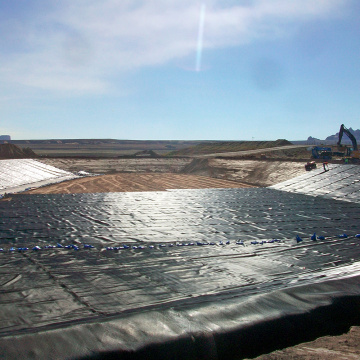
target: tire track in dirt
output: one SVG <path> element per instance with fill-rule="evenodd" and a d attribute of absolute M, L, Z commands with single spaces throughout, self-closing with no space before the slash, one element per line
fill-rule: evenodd
<path fill-rule="evenodd" d="M 139 174 L 129 173 L 120 173 L 118 174 L 112 174 L 93 177 L 82 178 L 27 191 L 26 194 L 41 194 L 64 193 L 86 193 L 109 192 L 130 192 L 153 191 L 164 191 L 168 189 L 192 189 L 215 188 L 236 188 L 251 187 L 248 185 L 233 181 L 223 180 L 203 176 L 182 174 L 164 173 L 143 173 Z"/>

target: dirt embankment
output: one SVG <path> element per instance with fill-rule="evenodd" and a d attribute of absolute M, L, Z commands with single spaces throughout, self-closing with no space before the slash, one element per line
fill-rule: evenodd
<path fill-rule="evenodd" d="M 191 162 L 191 158 L 131 158 L 127 159 L 109 158 L 96 159 L 83 157 L 85 158 L 42 158 L 38 160 L 44 163 L 59 168 L 63 170 L 73 172 L 84 171 L 97 174 L 107 174 L 123 172 L 132 173 L 149 173 L 153 172 L 160 173 L 179 173 L 183 168 L 185 166 Z"/>
<path fill-rule="evenodd" d="M 255 186 L 269 186 L 289 179 L 295 177 L 304 173 L 304 165 L 306 162 L 279 161 L 228 159 L 201 159 L 181 158 L 143 159 L 80 159 L 59 158 L 55 159 L 41 159 L 40 161 L 67 171 L 76 172 L 83 170 L 91 173 L 104 174 L 127 173 L 178 173 L 204 176 L 223 180 L 234 181 Z"/>
<path fill-rule="evenodd" d="M 304 173 L 304 166 L 305 162 L 277 161 L 240 160 L 216 159 L 195 159 L 183 168 L 182 172 L 188 174 L 193 174 L 213 177 L 225 180 L 235 181 L 250 184 L 256 186 L 270 186 L 300 175 Z"/>
<path fill-rule="evenodd" d="M 0 159 L 11 159 L 30 158 L 35 158 L 38 156 L 29 148 L 21 148 L 13 144 L 8 143 L 6 144 L 0 144 Z"/>
<path fill-rule="evenodd" d="M 269 186 L 289 179 L 304 173 L 304 162 L 243 160 L 211 159 L 165 159 L 79 159 L 59 158 L 57 159 L 40 159 L 45 163 L 67 171 L 75 172 L 82 171 L 106 175 L 102 176 L 82 178 L 31 191 L 30 193 L 65 193 L 131 191 L 159 191 L 167 189 L 230 188 L 235 188 L 251 186 Z"/>

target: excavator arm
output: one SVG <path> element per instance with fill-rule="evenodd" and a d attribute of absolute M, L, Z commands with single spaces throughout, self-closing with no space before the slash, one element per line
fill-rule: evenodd
<path fill-rule="evenodd" d="M 341 146 L 341 141 L 344 133 L 348 136 L 352 143 L 353 149 L 355 151 L 359 150 L 358 149 L 356 138 L 354 136 L 344 125 L 343 123 L 340 128 L 339 135 L 339 139 L 337 144 L 340 148 Z"/>

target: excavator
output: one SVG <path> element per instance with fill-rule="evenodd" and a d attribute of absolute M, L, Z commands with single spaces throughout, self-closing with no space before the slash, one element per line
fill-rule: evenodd
<path fill-rule="evenodd" d="M 359 161 L 360 157 L 360 152 L 358 148 L 356 139 L 352 133 L 346 128 L 344 124 L 342 124 L 340 128 L 339 134 L 339 138 L 337 144 L 339 150 L 344 152 L 346 156 L 345 159 L 344 157 L 345 162 L 352 161 Z M 341 141 L 344 133 L 348 136 L 352 143 L 352 148 L 350 147 L 345 146 L 341 145 Z"/>

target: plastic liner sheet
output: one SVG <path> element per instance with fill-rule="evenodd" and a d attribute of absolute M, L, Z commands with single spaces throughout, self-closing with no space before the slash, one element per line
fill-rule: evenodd
<path fill-rule="evenodd" d="M 32 159 L 14 159 L 12 160 L 0 160 L 0 194 L 22 191 L 27 187 L 44 185 L 55 182 L 57 180 L 67 180 L 78 177 L 71 173 L 40 162 Z"/>
<path fill-rule="evenodd" d="M 29 240 L 41 243 L 67 243 L 74 241 L 111 246 L 124 242 L 141 242 L 212 241 L 241 239 L 246 241 L 279 238 L 294 238 L 298 235 L 307 236 L 316 232 L 320 235 L 331 236 L 350 231 L 360 231 L 356 228 L 359 221 L 359 204 L 312 197 L 265 189 L 225 189 L 221 190 L 180 190 L 163 192 L 56 195 L 19 195 L 12 201 L 0 204 L 0 243 L 5 244 L 26 244 Z"/>
<path fill-rule="evenodd" d="M 348 325 L 359 321 L 359 277 L 348 279 L 341 279 L 281 290 L 258 296 L 238 297 L 227 299 L 216 298 L 213 302 L 204 302 L 190 306 L 181 304 L 160 310 L 144 311 L 140 313 L 122 314 L 112 318 L 106 318 L 54 327 L 38 332 L 28 332 L 0 338 L 0 356 L 9 359 L 176 359 L 241 359 L 254 356 L 274 350 L 274 346 L 282 347 L 299 342 L 313 339 L 321 333 L 334 334 L 339 331 L 345 332 Z"/>
<path fill-rule="evenodd" d="M 272 186 L 269 188 L 290 192 L 300 193 L 309 195 L 342 200 L 352 202 L 360 203 L 360 165 L 349 165 L 329 164 L 329 171 L 325 171 L 321 168 L 312 171 L 300 176 Z"/>
<path fill-rule="evenodd" d="M 11 202 L 0 202 L 0 245 L 3 250 L 0 254 L 0 358 L 85 358 L 104 354 L 127 357 L 160 358 L 227 358 L 245 356 L 267 344 L 279 342 L 274 333 L 281 336 L 325 331 L 335 319 L 338 325 L 359 317 L 360 272 L 360 239 L 355 236 L 359 231 L 360 205 L 265 189 L 228 189 L 224 190 L 186 190 L 165 192 L 62 195 L 16 195 Z"/>

